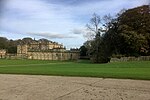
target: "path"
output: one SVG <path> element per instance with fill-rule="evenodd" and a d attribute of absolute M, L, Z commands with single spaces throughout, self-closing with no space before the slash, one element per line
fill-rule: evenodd
<path fill-rule="evenodd" d="M 150 81 L 134 80 L 114 79 L 90 78 L 80 77 L 67 77 L 55 76 L 25 75 L 12 75 L 0 74 L 0 100 L 150 100 Z"/>

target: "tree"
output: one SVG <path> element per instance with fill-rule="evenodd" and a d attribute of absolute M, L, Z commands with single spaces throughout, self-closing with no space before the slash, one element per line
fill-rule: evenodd
<path fill-rule="evenodd" d="M 6 49 L 8 46 L 8 39 L 4 37 L 0 37 L 0 49 Z"/>
<path fill-rule="evenodd" d="M 105 31 L 104 36 L 103 34 L 103 39 L 105 44 L 105 48 L 106 52 L 105 50 L 106 53 L 109 57 L 113 54 L 117 55 L 120 54 L 120 50 L 118 48 L 122 47 L 122 41 L 121 43 L 122 39 L 120 37 L 118 30 L 119 25 L 117 24 L 119 23 L 117 18 L 113 18 L 108 15 L 108 17 L 106 16 L 104 16 L 105 20 L 106 20 L 104 26 L 106 30 Z"/>
<path fill-rule="evenodd" d="M 98 32 L 98 33 L 95 37 L 93 41 L 91 43 L 91 47 L 90 51 L 91 59 L 94 63 L 106 63 L 110 61 L 109 56 L 106 51 L 107 51 L 106 48 L 107 50 L 107 45 L 106 47 L 104 39 L 100 34 L 100 32 Z"/>
<path fill-rule="evenodd" d="M 87 50 L 88 50 L 84 45 L 80 47 L 80 56 L 83 57 L 87 56 Z"/>
<path fill-rule="evenodd" d="M 10 39 L 8 45 L 7 49 L 8 53 L 17 53 L 17 41 L 11 40 Z"/>
<path fill-rule="evenodd" d="M 98 29 L 100 29 L 99 25 L 101 22 L 100 16 L 98 16 L 98 15 L 94 13 L 91 19 L 90 20 L 90 24 L 88 24 L 86 25 L 89 30 L 90 30 L 94 37 L 95 37 L 93 41 L 91 41 L 91 45 L 92 43 L 90 50 L 89 48 L 89 53 L 91 54 L 89 54 L 93 62 L 98 63 L 99 61 L 99 57 L 100 47 L 101 37 L 100 30 Z"/>
<path fill-rule="evenodd" d="M 86 25 L 87 29 L 88 29 L 87 36 L 88 37 L 92 40 L 94 37 L 95 39 L 96 34 L 97 34 L 99 29 L 101 29 L 100 26 L 101 20 L 100 16 L 95 13 L 94 13 L 91 19 L 90 18 L 90 23 Z"/>
<path fill-rule="evenodd" d="M 118 55 L 133 56 L 148 55 L 149 50 L 150 46 L 150 30 L 150 15 L 148 6 L 143 6 L 139 7 L 127 10 L 122 10 L 121 13 L 117 14 L 117 17 L 112 19 L 111 20 L 109 24 L 105 24 L 110 27 L 108 29 L 104 35 L 105 45 L 110 49 L 107 49 L 107 52 L 111 54 L 109 55 Z"/>
<path fill-rule="evenodd" d="M 87 24 L 87 28 L 92 32 L 93 32 L 94 36 L 92 40 L 90 40 L 91 43 L 89 44 L 91 44 L 88 49 L 88 55 L 90 55 L 91 60 L 95 63 L 103 63 L 108 62 L 107 56 L 105 54 L 105 50 L 104 50 L 105 48 L 102 35 L 101 34 L 103 31 L 101 26 L 100 28 L 100 24 L 102 24 L 100 16 L 98 16 L 98 15 L 94 13 L 93 16 L 90 21 L 90 24 Z"/>
<path fill-rule="evenodd" d="M 24 38 L 23 38 L 21 42 L 23 43 L 21 44 L 29 44 L 34 40 L 32 38 L 28 37 Z"/>
<path fill-rule="evenodd" d="M 121 33 L 124 33 L 123 38 L 125 34 L 127 34 L 127 32 L 125 32 L 125 30 L 130 31 L 128 35 L 129 37 L 133 39 L 133 35 L 134 35 L 134 39 L 138 40 L 136 41 L 138 42 L 132 42 L 133 45 L 131 45 L 134 51 L 137 51 L 137 47 L 139 50 L 138 49 L 139 54 L 143 53 L 147 54 L 148 51 L 150 54 L 150 14 L 149 12 L 150 10 L 148 5 L 144 5 L 142 6 L 127 10 L 122 14 L 118 17 L 119 21 L 119 25 L 121 30 Z M 129 38 L 126 38 L 126 42 L 128 39 Z M 144 49 L 144 53 L 143 51 L 142 49 Z M 132 32 L 132 36 L 131 34 Z M 122 29 L 123 28 L 125 29 Z"/>
<path fill-rule="evenodd" d="M 124 49 L 123 46 L 120 50 L 120 53 L 123 54 L 134 56 L 139 56 L 141 53 L 141 48 L 146 48 L 147 44 L 147 41 L 145 36 L 141 34 L 138 34 L 137 31 L 131 30 L 133 29 L 126 25 L 121 25 L 119 28 L 120 34 L 121 40 L 122 38 L 122 44 L 124 45 Z"/>

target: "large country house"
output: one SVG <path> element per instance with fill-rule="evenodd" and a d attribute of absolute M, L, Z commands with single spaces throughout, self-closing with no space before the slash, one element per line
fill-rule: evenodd
<path fill-rule="evenodd" d="M 67 50 L 66 49 L 63 45 L 56 42 L 48 41 L 32 41 L 32 42 L 21 44 L 20 43 L 17 47 L 17 56 L 23 57 L 29 59 L 47 60 L 75 60 L 79 58 L 79 51 L 75 49 Z"/>

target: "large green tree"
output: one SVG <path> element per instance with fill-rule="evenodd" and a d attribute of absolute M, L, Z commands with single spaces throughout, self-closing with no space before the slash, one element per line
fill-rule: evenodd
<path fill-rule="evenodd" d="M 127 50 L 127 52 L 127 53 L 131 55 L 134 54 L 140 54 L 138 55 L 144 54 L 148 54 L 146 53 L 150 52 L 150 10 L 148 5 L 143 5 L 145 6 L 142 6 L 135 8 L 127 10 L 118 17 L 119 25 L 117 26 L 119 26 L 118 30 L 119 34 L 120 32 L 121 38 L 125 41 L 123 42 L 126 47 L 123 49 Z M 122 53 L 126 53 L 126 52 L 122 52 Z"/>
<path fill-rule="evenodd" d="M 106 32 L 104 36 L 105 40 L 107 46 L 109 46 L 108 52 L 109 50 L 112 54 L 117 55 L 133 56 L 148 55 L 149 55 L 150 49 L 150 15 L 149 10 L 150 12 L 148 5 L 145 5 L 143 6 L 131 9 L 124 11 L 123 12 L 118 14 L 117 18 L 112 19 L 109 24 L 109 28 Z"/>

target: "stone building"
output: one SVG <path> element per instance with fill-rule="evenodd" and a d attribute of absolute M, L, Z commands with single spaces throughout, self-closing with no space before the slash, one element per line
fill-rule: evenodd
<path fill-rule="evenodd" d="M 79 51 L 77 50 L 66 50 L 63 45 L 56 42 L 49 41 L 47 42 L 35 41 L 29 44 L 18 45 L 17 48 L 17 56 L 18 56 L 29 59 L 47 60 L 77 60 L 79 57 Z"/>
<path fill-rule="evenodd" d="M 6 50 L 4 49 L 0 49 L 0 58 L 5 58 L 6 56 Z"/>

